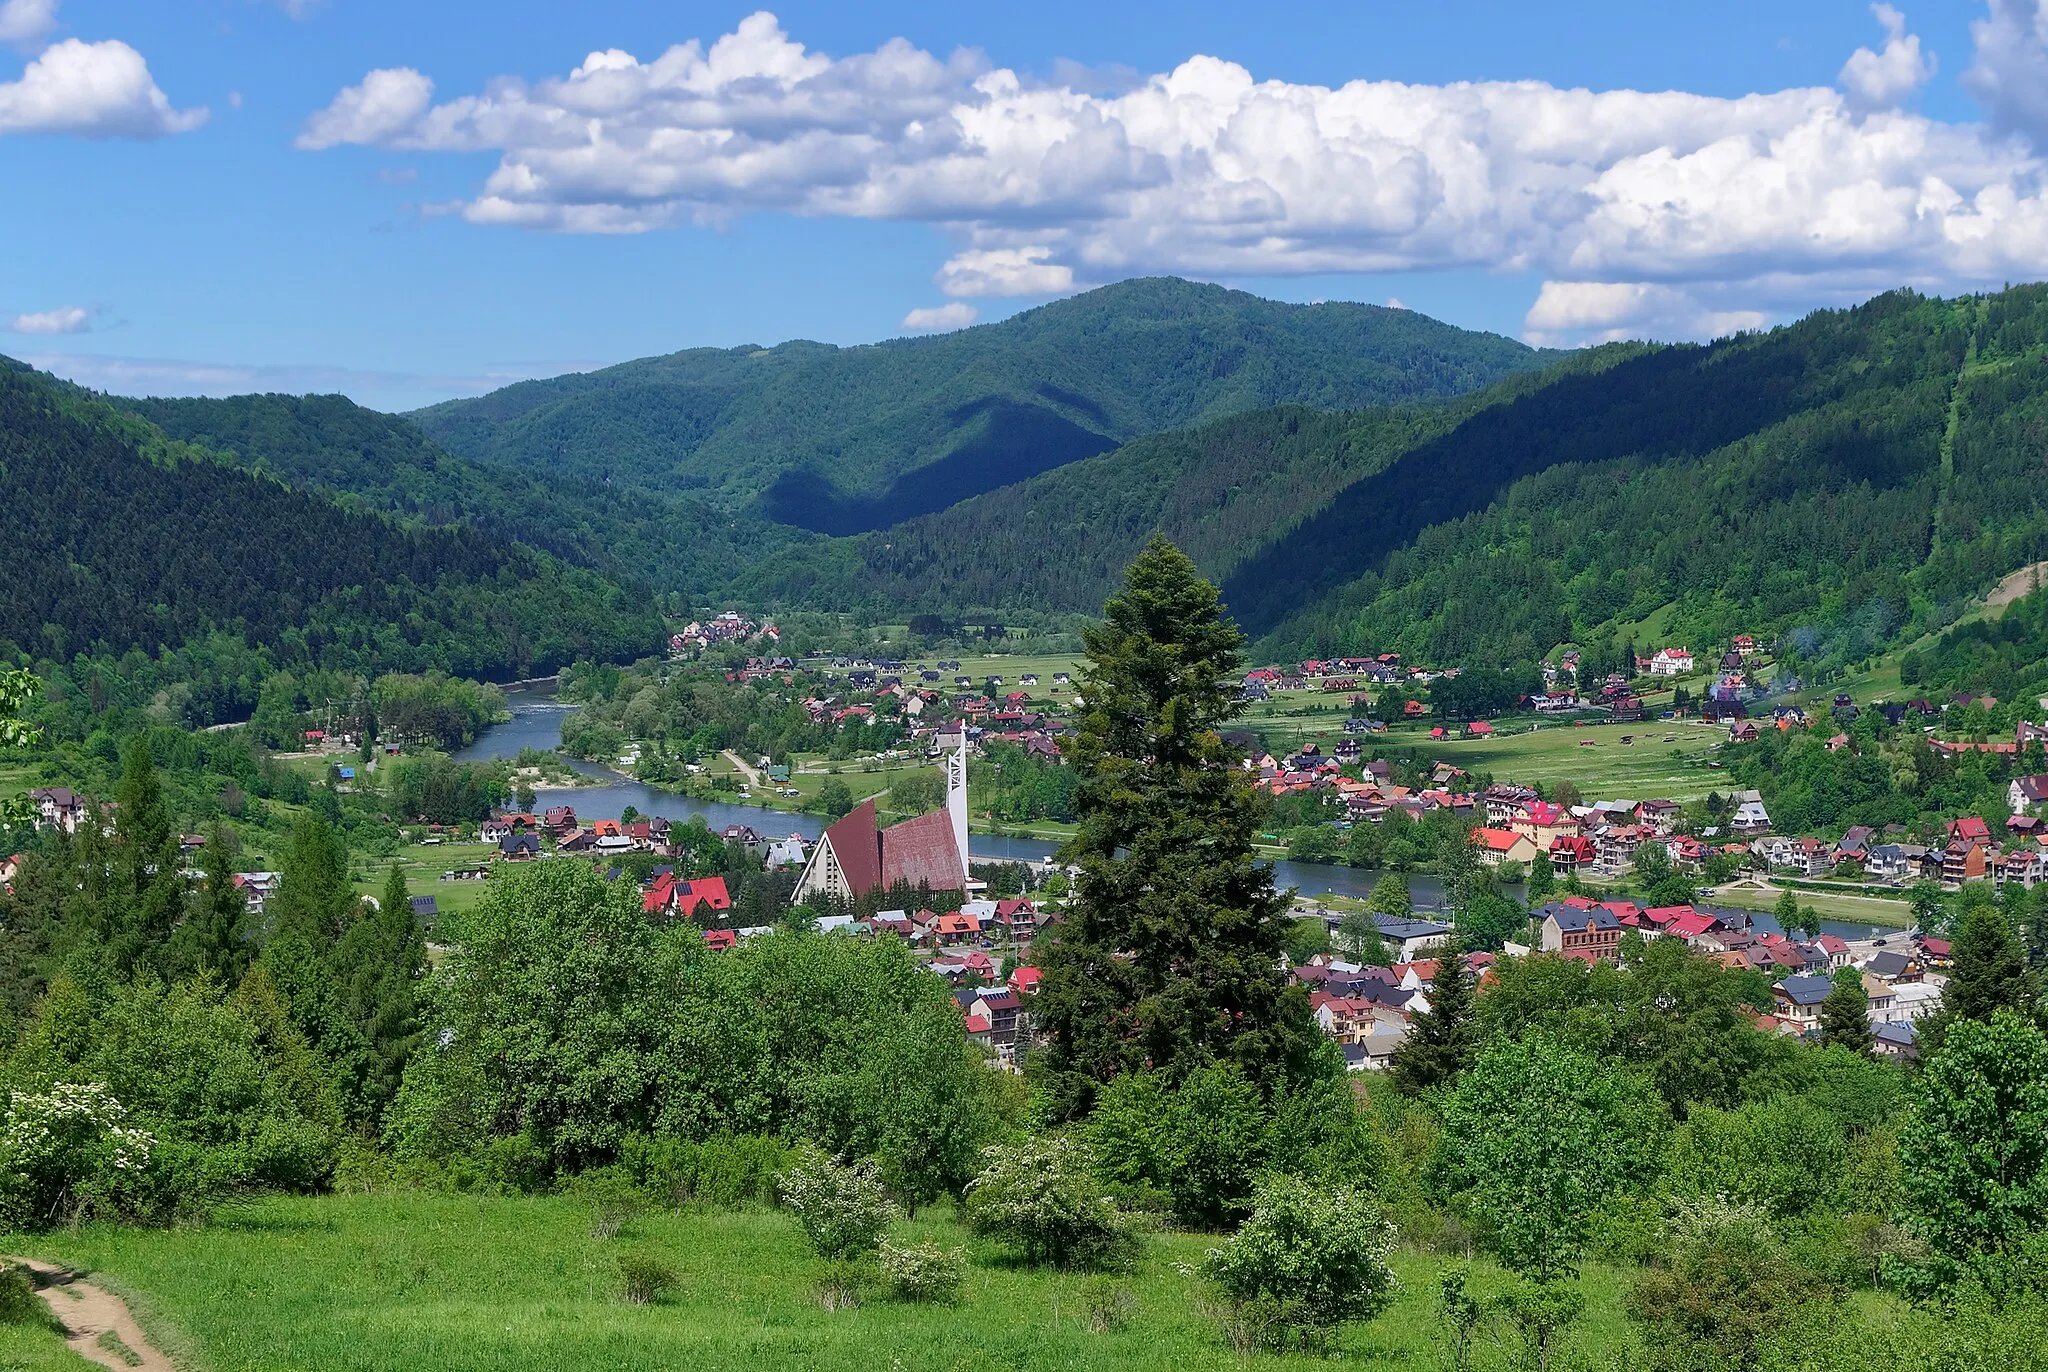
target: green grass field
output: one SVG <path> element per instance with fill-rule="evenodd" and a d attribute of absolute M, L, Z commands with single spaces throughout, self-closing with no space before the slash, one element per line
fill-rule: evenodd
<path fill-rule="evenodd" d="M 142 1230 L 105 1227 L 0 1242 L 77 1266 L 126 1297 L 159 1346 L 184 1365 L 213 1372 L 397 1372 L 517 1368 L 534 1372 L 609 1372 L 616 1368 L 882 1370 L 1218 1369 L 1299 1364 L 1300 1358 L 1238 1358 L 1196 1307 L 1201 1283 L 1177 1271 L 1216 1240 L 1186 1235 L 1155 1235 L 1135 1270 L 1120 1279 L 1136 1301 L 1130 1326 L 1117 1333 L 1090 1332 L 1083 1276 L 1017 1268 L 976 1242 L 939 1210 L 897 1226 L 896 1241 L 923 1237 L 968 1248 L 974 1261 L 959 1305 L 922 1307 L 874 1299 L 855 1309 L 828 1313 L 813 1296 L 820 1266 L 789 1219 L 771 1212 L 648 1214 L 610 1240 L 591 1238 L 589 1208 L 569 1199 L 505 1199 L 402 1194 L 261 1201 L 199 1229 Z M 1437 1366 L 1430 1336 L 1437 1259 L 1402 1255 L 1394 1261 L 1405 1288 L 1395 1306 L 1372 1323 L 1345 1330 L 1343 1353 L 1371 1367 L 1421 1369 Z M 680 1273 L 678 1290 L 659 1304 L 629 1307 L 617 1298 L 618 1256 L 652 1252 Z M 1583 1279 L 1589 1306 L 1581 1337 L 1610 1349 L 1625 1339 L 1620 1274 L 1595 1267 Z M 0 1344 L 0 1366 L 64 1367 L 55 1336 L 18 1332 Z M 1477 1263 L 1474 1284 L 1482 1293 L 1503 1284 L 1499 1270 Z"/>
<path fill-rule="evenodd" d="M 409 845 L 401 849 L 399 860 L 406 874 L 410 896 L 435 896 L 439 915 L 465 911 L 481 900 L 489 888 L 489 881 L 445 881 L 440 878 L 448 870 L 489 864 L 496 845 L 451 842 L 431 845 Z M 391 862 L 359 859 L 355 869 L 362 877 L 354 885 L 357 894 L 381 898 Z"/>

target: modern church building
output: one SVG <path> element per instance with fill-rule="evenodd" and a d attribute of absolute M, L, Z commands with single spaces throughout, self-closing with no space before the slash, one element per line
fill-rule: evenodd
<path fill-rule="evenodd" d="M 946 759 L 946 808 L 883 828 L 877 826 L 874 800 L 868 799 L 830 826 L 819 839 L 792 896 L 793 904 L 824 894 L 845 902 L 898 885 L 927 886 L 934 890 L 965 890 L 968 882 L 968 839 L 966 785 L 966 746 L 964 736 Z"/>

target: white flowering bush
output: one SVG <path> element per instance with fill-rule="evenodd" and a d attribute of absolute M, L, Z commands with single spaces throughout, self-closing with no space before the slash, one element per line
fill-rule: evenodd
<path fill-rule="evenodd" d="M 1274 1176 L 1262 1182 L 1255 1194 L 1253 1212 L 1226 1246 L 1209 1251 L 1200 1269 L 1227 1300 L 1226 1334 L 1239 1346 L 1299 1347 L 1312 1352 L 1324 1349 L 1337 1327 L 1344 1322 L 1370 1319 L 1390 1305 L 1400 1286 L 1386 1261 L 1396 1242 L 1396 1231 L 1367 1194 L 1347 1187 L 1326 1187 L 1294 1177 Z"/>
<path fill-rule="evenodd" d="M 814 1148 L 806 1150 L 778 1181 L 783 1204 L 792 1212 L 816 1251 L 827 1260 L 848 1260 L 872 1255 L 898 1211 L 889 1198 L 872 1159 L 849 1165 L 839 1164 Z"/>
<path fill-rule="evenodd" d="M 1111 1265 L 1130 1255 L 1136 1245 L 1131 1223 L 1111 1198 L 1104 1195 L 1090 1151 L 1066 1137 L 1035 1137 L 1009 1146 L 995 1145 L 984 1149 L 985 1167 L 966 1189 L 966 1216 L 974 1232 L 1016 1246 L 1029 1262 L 1071 1267 Z"/>
<path fill-rule="evenodd" d="M 0 1219 L 15 1227 L 34 1228 L 74 1219 L 94 1210 L 119 1212 L 149 1166 L 155 1141 L 148 1132 L 127 1126 L 125 1109 L 105 1084 L 90 1082 L 56 1084 L 41 1092 L 16 1092 L 10 1097 L 0 1129 Z"/>
<path fill-rule="evenodd" d="M 967 1266 L 964 1250 L 926 1242 L 900 1247 L 885 1241 L 879 1247 L 878 1264 L 882 1277 L 894 1299 L 912 1302 L 950 1303 L 956 1300 L 965 1281 Z"/>

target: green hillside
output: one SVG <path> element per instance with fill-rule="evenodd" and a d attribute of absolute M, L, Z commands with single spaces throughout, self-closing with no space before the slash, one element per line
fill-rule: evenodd
<path fill-rule="evenodd" d="M 795 341 L 772 348 L 698 349 L 587 373 L 517 384 L 477 399 L 447 402 L 409 416 L 448 451 L 497 467 L 545 468 L 572 480 L 658 492 L 695 492 L 729 513 L 752 512 L 778 523 L 838 534 L 881 528 L 1111 449 L 1135 437 L 1278 403 L 1346 410 L 1460 393 L 1542 364 L 1544 355 L 1506 338 L 1463 331 L 1408 311 L 1353 304 L 1291 305 L 1174 279 L 1127 281 L 960 333 L 847 348 Z"/>
<path fill-rule="evenodd" d="M 662 627 L 646 595 L 472 527 L 410 526 L 251 474 L 79 390 L 0 359 L 0 474 L 9 496 L 0 506 L 0 537 L 11 552 L 11 574 L 0 587 L 0 643 L 39 658 L 171 653 L 225 632 L 278 666 L 338 668 L 364 672 L 442 670 L 458 675 L 504 679 L 548 671 L 582 658 L 630 659 L 658 643 Z"/>
<path fill-rule="evenodd" d="M 2041 489 L 2048 467 L 2048 288 L 1946 302 L 1893 292 L 1854 310 L 1821 312 L 1789 327 L 1702 346 L 1617 346 L 1590 351 L 1464 397 L 1342 414 L 1281 407 L 1151 437 L 889 530 L 769 558 L 750 585 L 756 595 L 941 611 L 1024 606 L 1085 611 L 1152 530 L 1163 529 L 1223 583 L 1230 606 L 1276 656 L 1389 649 L 1430 661 L 1520 661 L 1655 616 L 1670 637 L 1710 644 L 1738 632 L 1796 631 L 1807 656 L 1850 661 L 1951 622 L 1966 600 L 2012 569 L 2048 555 Z"/>

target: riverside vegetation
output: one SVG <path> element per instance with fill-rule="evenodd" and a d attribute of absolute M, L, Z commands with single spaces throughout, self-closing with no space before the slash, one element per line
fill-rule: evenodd
<path fill-rule="evenodd" d="M 112 833 L 65 900 L 4 910 L 5 928 L 39 927 L 44 989 L 21 1020 L 1 1067 L 0 1194 L 12 1248 L 88 1266 L 137 1297 L 165 1344 L 211 1368 L 589 1366 L 655 1361 L 942 1367 L 974 1355 L 1016 1366 L 1216 1366 L 1313 1352 L 1383 1366 L 1970 1370 L 2027 1366 L 2048 1355 L 2048 1063 L 2035 970 L 1998 909 L 1976 907 L 1958 932 L 1949 1010 L 1917 1072 L 1867 1057 L 1853 1041 L 1801 1045 L 1752 1028 L 1743 980 L 1671 941 L 1629 946 L 1618 969 L 1543 956 L 1500 961 L 1485 986 L 1443 993 L 1385 1079 L 1350 1080 L 1281 970 L 1287 916 L 1249 847 L 1259 803 L 1215 736 L 1232 714 L 1244 640 L 1186 557 L 1155 540 L 1088 635 L 1072 858 L 1084 872 L 1066 918 L 1040 946 L 1039 1045 L 1023 1078 L 991 1070 L 965 1041 L 948 991 L 899 945 L 784 929 L 714 954 L 691 924 L 649 921 L 632 889 L 570 861 L 535 863 L 454 920 L 448 956 L 430 970 L 397 878 L 374 908 L 351 893 L 347 849 L 317 816 L 300 827 L 263 920 L 249 922 L 217 882 L 174 882 L 140 756 Z M 0 1336 L 43 1359 L 55 1336 L 21 1325 Z"/>

